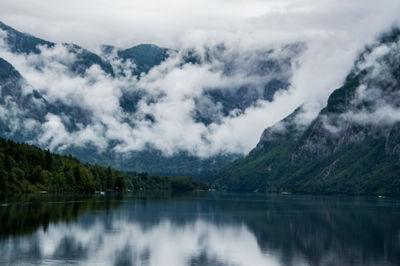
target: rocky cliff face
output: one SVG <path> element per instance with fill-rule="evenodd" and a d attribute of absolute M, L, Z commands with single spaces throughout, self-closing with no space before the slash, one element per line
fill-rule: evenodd
<path fill-rule="evenodd" d="M 258 145 L 248 156 L 229 165 L 221 172 L 218 184 L 229 189 L 239 189 L 244 186 L 249 190 L 285 190 L 311 192 L 356 193 L 377 194 L 382 193 L 400 195 L 400 163 L 399 159 L 400 127 L 400 30 L 393 30 L 380 38 L 375 44 L 368 46 L 355 63 L 343 86 L 330 95 L 327 105 L 307 127 L 298 127 L 296 120 L 300 109 L 274 126 L 265 130 Z"/>

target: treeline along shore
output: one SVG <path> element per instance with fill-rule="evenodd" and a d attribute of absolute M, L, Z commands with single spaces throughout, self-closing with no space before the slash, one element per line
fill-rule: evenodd
<path fill-rule="evenodd" d="M 108 167 L 103 167 L 99 165 L 92 165 L 83 163 L 70 155 L 64 155 L 54 154 L 47 150 L 43 150 L 31 145 L 16 142 L 0 138 L 0 193 L 62 192 L 79 192 L 92 193 L 96 191 L 116 191 L 139 190 L 208 190 L 208 184 L 196 179 L 188 177 L 170 177 L 149 175 L 146 173 L 127 173 Z"/>

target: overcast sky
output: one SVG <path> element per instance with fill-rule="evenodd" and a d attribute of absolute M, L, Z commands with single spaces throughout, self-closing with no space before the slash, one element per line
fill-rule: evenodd
<path fill-rule="evenodd" d="M 72 42 L 89 46 L 107 43 L 125 46 L 145 42 L 157 43 L 163 45 L 176 45 L 176 41 L 195 35 L 199 38 L 209 38 L 222 35 L 238 35 L 249 34 L 255 38 L 266 35 L 283 38 L 296 38 L 300 36 L 304 37 L 312 35 L 343 34 L 356 30 L 352 35 L 355 39 L 364 35 L 376 34 L 375 30 L 393 23 L 398 14 L 400 1 L 396 0 L 170 0 L 166 1 L 162 0 L 84 0 L 1 0 L 0 5 L 0 19 L 4 22 L 22 30 L 53 41 L 62 42 Z"/>
<path fill-rule="evenodd" d="M 211 147 L 215 148 L 211 153 L 225 151 L 246 153 L 255 146 L 263 130 L 286 116 L 301 104 L 309 102 L 310 116 L 315 115 L 326 103 L 327 98 L 332 91 L 340 86 L 351 68 L 357 55 L 367 43 L 371 43 L 379 34 L 398 23 L 400 0 L 210 0 L 172 0 L 166 1 L 148 0 L 144 1 L 128 0 L 0 0 L 0 20 L 13 27 L 51 41 L 76 43 L 93 49 L 101 44 L 111 44 L 126 48 L 141 43 L 150 43 L 173 48 L 211 45 L 223 42 L 226 46 L 240 54 L 264 47 L 299 42 L 306 43 L 307 49 L 301 55 L 291 77 L 291 88 L 286 92 L 275 96 L 273 103 L 264 102 L 247 110 L 242 115 L 224 120 L 222 124 L 212 127 L 205 127 L 187 119 L 192 111 L 184 101 L 176 102 L 172 96 L 150 110 L 155 114 L 160 110 L 159 127 L 142 127 L 135 136 L 126 138 L 137 141 L 142 136 L 151 136 L 139 143 L 124 146 L 141 147 L 146 143 L 156 140 L 159 133 L 170 131 L 171 140 L 164 139 L 152 144 L 163 150 L 174 151 L 177 146 L 184 150 L 209 152 Z M 214 74 L 207 69 L 184 68 L 176 69 L 173 61 L 168 63 L 153 72 L 138 85 L 149 89 L 160 88 L 168 93 L 178 91 L 180 96 L 206 88 Z M 50 66 L 48 76 L 37 77 L 36 72 L 26 70 L 21 63 L 18 70 L 34 83 L 55 84 L 55 88 L 47 88 L 43 93 L 57 92 L 57 97 L 64 93 L 59 88 L 60 80 L 53 80 L 55 70 Z M 102 89 L 108 104 L 115 93 L 110 87 L 116 81 L 97 82 L 96 96 Z M 9 55 L 7 59 L 17 66 L 19 58 Z M 65 91 L 75 89 L 82 91 L 79 87 L 72 87 L 67 84 Z M 166 105 L 175 108 L 166 116 Z M 116 123 L 115 129 L 118 133 L 123 126 Z M 207 144 L 203 143 L 203 136 L 207 135 Z M 127 135 L 132 135 L 132 129 L 128 129 Z M 88 100 L 93 101 L 93 97 L 89 95 Z M 94 108 L 100 104 L 95 101 Z"/>

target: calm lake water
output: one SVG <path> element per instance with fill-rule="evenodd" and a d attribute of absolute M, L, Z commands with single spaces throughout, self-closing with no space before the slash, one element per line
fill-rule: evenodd
<path fill-rule="evenodd" d="M 139 265 L 164 266 L 203 265 L 207 266 L 244 265 L 254 266 L 283 265 L 293 266 L 310 265 L 400 265 L 400 200 L 387 198 L 334 197 L 268 194 L 170 193 L 143 193 L 139 194 L 80 196 L 31 195 L 0 199 L 0 265 Z"/>

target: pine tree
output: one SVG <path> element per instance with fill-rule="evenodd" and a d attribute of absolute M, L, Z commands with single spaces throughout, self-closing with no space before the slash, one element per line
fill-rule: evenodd
<path fill-rule="evenodd" d="M 49 150 L 50 149 L 48 149 L 45 154 L 45 161 L 46 165 L 45 169 L 51 172 L 53 171 L 53 161 L 52 156 Z"/>

